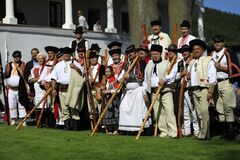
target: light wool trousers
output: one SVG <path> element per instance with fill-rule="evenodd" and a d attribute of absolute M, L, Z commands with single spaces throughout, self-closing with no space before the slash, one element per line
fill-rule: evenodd
<path fill-rule="evenodd" d="M 20 104 L 18 100 L 19 100 L 18 91 L 14 91 L 10 89 L 9 88 L 8 95 L 9 108 L 10 114 L 10 118 L 17 118 L 19 113 L 19 118 L 24 118 L 26 116 L 26 112 L 25 107 Z"/>
<path fill-rule="evenodd" d="M 217 85 L 216 99 L 216 109 L 219 114 L 219 121 L 222 122 L 234 122 L 234 110 L 236 106 L 236 98 L 235 94 L 234 87 L 230 82 L 229 84 L 229 80 L 224 80 L 226 81 L 218 82 Z"/>
<path fill-rule="evenodd" d="M 196 108 L 197 114 L 198 120 L 199 118 L 200 128 L 198 138 L 203 139 L 208 138 L 210 137 L 209 126 L 210 128 L 209 115 L 208 107 L 209 109 L 209 104 L 207 100 L 207 97 L 208 89 L 206 88 L 202 89 L 194 90 L 193 93 L 194 101 Z"/>
<path fill-rule="evenodd" d="M 176 118 L 174 112 L 173 96 L 172 92 L 166 92 L 160 94 L 155 102 L 153 107 L 154 113 L 154 119 L 157 121 L 159 130 L 161 131 L 160 136 L 165 137 L 169 136 L 170 137 L 176 137 L 177 135 L 177 131 Z M 152 93 L 152 97 L 154 97 L 156 93 Z"/>

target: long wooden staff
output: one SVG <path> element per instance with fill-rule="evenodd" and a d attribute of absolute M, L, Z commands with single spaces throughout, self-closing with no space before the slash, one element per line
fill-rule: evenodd
<path fill-rule="evenodd" d="M 86 79 L 87 95 L 87 101 L 91 111 L 90 112 L 91 116 L 92 114 L 91 125 L 91 126 L 92 131 L 95 126 L 96 124 L 97 115 L 95 106 L 92 93 L 91 91 L 91 87 L 89 83 L 89 76 L 88 72 L 89 62 L 88 63 L 89 50 L 87 50 L 85 55 L 84 56 L 84 67 L 86 71 L 86 77 L 85 75 Z"/>
<path fill-rule="evenodd" d="M 8 98 L 6 93 L 6 89 L 4 79 L 4 77 L 2 64 L 2 60 L 1 51 L 0 53 L 0 67 L 2 86 L 2 90 L 4 98 L 4 105 L 5 103 L 4 108 L 4 114 L 5 112 L 4 116 L 4 120 L 6 120 L 8 125 L 10 125 L 10 120 L 9 111 L 9 107 Z"/>
<path fill-rule="evenodd" d="M 144 120 L 138 133 L 136 139 L 138 140 L 141 134 L 146 123 L 153 108 L 154 104 L 158 97 L 158 95 L 159 95 L 162 88 L 162 86 L 159 86 L 151 103 L 146 115 L 145 116 Z"/>
<path fill-rule="evenodd" d="M 175 55 L 172 60 L 166 72 L 167 74 L 168 75 L 169 75 L 173 67 L 176 62 L 177 58 L 177 56 Z M 154 137 L 157 137 L 158 125 L 158 121 L 156 120 L 154 132 Z"/>
<path fill-rule="evenodd" d="M 40 100 L 33 108 L 27 115 L 19 124 L 16 128 L 16 131 L 19 127 L 23 126 L 22 125 L 26 120 L 37 108 L 42 102 L 42 101 L 46 99 L 49 94 L 51 93 L 52 89 L 52 87 L 50 87 L 45 94 Z"/>
<path fill-rule="evenodd" d="M 95 133 L 104 116 L 111 104 L 113 100 L 117 94 L 120 89 L 121 89 L 124 84 L 125 81 L 123 80 L 119 85 L 109 100 L 106 106 L 102 112 L 98 120 L 96 125 L 93 130 L 91 135 L 92 137 Z M 126 73 L 127 74 L 129 74 L 133 69 L 137 63 L 139 58 L 139 56 L 137 56 L 134 60 L 133 62 L 128 69 Z"/>
<path fill-rule="evenodd" d="M 40 126 L 40 124 L 45 107 L 46 101 L 47 100 L 45 100 L 41 109 L 40 115 L 37 121 L 36 128 L 39 128 Z"/>

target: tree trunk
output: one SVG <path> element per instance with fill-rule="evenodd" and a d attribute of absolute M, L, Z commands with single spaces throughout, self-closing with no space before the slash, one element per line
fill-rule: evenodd
<path fill-rule="evenodd" d="M 159 15 L 158 8 L 157 2 L 158 4 L 158 0 L 127 0 L 128 4 L 129 20 L 130 25 L 130 29 L 131 43 L 136 45 L 137 46 L 142 43 L 143 39 L 142 26 L 142 24 L 146 24 L 147 25 L 147 29 L 148 33 L 150 30 L 150 22 L 155 19 L 158 19 Z"/>
<path fill-rule="evenodd" d="M 180 26 L 181 22 L 185 19 L 189 21 L 191 24 L 191 14 L 192 4 L 192 0 L 168 0 L 169 19 L 169 24 L 170 30 L 169 28 L 170 34 L 170 36 L 173 42 L 174 42 L 174 37 L 179 37 L 181 36 L 180 31 Z M 177 35 L 175 35 L 174 30 L 174 25 L 178 26 L 177 27 Z"/>

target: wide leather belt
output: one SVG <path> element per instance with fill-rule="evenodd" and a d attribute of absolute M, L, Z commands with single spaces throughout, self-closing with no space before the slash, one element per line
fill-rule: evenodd
<path fill-rule="evenodd" d="M 59 84 L 58 87 L 59 87 L 59 91 L 62 92 L 67 92 L 68 88 L 69 85 L 67 84 Z"/>
<path fill-rule="evenodd" d="M 14 91 L 18 91 L 18 87 L 13 87 L 9 86 L 10 89 Z"/>
<path fill-rule="evenodd" d="M 221 82 L 229 79 L 227 78 L 219 78 L 221 79 L 217 79 L 217 82 Z"/>

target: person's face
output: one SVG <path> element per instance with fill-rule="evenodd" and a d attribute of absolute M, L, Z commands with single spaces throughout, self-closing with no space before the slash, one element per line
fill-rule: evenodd
<path fill-rule="evenodd" d="M 113 75 L 113 74 L 109 68 L 106 68 L 105 73 L 106 77 L 109 78 Z"/>
<path fill-rule="evenodd" d="M 160 52 L 152 51 L 151 53 L 152 57 L 151 55 L 153 61 L 159 61 L 161 58 L 161 53 Z"/>
<path fill-rule="evenodd" d="M 118 64 L 119 63 L 121 59 L 120 58 L 120 54 L 114 54 L 113 53 L 112 58 L 114 64 Z"/>
<path fill-rule="evenodd" d="M 214 45 L 214 47 L 216 50 L 218 52 L 222 50 L 224 46 L 224 42 L 215 42 Z"/>
<path fill-rule="evenodd" d="M 37 60 L 39 65 L 43 65 L 45 60 L 43 56 L 39 56 L 38 58 L 37 56 Z"/>
<path fill-rule="evenodd" d="M 187 27 L 181 27 L 181 32 L 183 37 L 187 36 L 190 32 L 190 29 Z"/>
<path fill-rule="evenodd" d="M 184 59 L 186 59 L 190 56 L 190 52 L 188 51 L 183 51 L 182 55 Z"/>
<path fill-rule="evenodd" d="M 90 64 L 92 65 L 96 65 L 98 61 L 98 58 L 96 57 L 90 59 Z"/>
<path fill-rule="evenodd" d="M 204 51 L 204 48 L 202 46 L 196 45 L 193 47 L 193 53 L 195 58 L 200 58 L 200 57 Z"/>
<path fill-rule="evenodd" d="M 52 51 L 48 51 L 48 59 L 51 61 L 53 61 L 55 57 L 55 53 Z"/>
<path fill-rule="evenodd" d="M 14 56 L 13 59 L 15 63 L 19 63 L 21 60 L 21 56 Z"/>
<path fill-rule="evenodd" d="M 64 55 L 63 53 L 63 58 L 65 61 L 69 61 L 71 56 L 70 54 L 65 53 Z"/>
<path fill-rule="evenodd" d="M 59 57 L 57 59 L 58 63 L 59 62 L 63 60 L 63 55 Z"/>
<path fill-rule="evenodd" d="M 131 62 L 136 56 L 136 52 L 130 52 L 132 53 L 128 53 L 128 55 Z"/>
<path fill-rule="evenodd" d="M 80 59 L 84 58 L 84 52 L 78 52 L 78 56 Z"/>
<path fill-rule="evenodd" d="M 35 60 L 37 60 L 38 51 L 36 50 L 32 50 L 31 55 L 32 55 L 32 59 Z"/>
<path fill-rule="evenodd" d="M 160 33 L 161 27 L 162 26 L 157 25 L 153 25 L 152 28 L 154 34 L 156 34 Z"/>
<path fill-rule="evenodd" d="M 140 60 L 144 60 L 146 56 L 146 52 L 145 52 L 142 50 L 141 50 L 137 52 L 139 53 L 138 54 L 140 58 Z"/>
<path fill-rule="evenodd" d="M 168 54 L 168 58 L 170 58 L 170 59 L 174 57 L 175 53 L 171 51 L 169 51 Z"/>
<path fill-rule="evenodd" d="M 82 38 L 82 34 L 78 33 L 75 34 L 76 39 L 81 39 Z"/>

